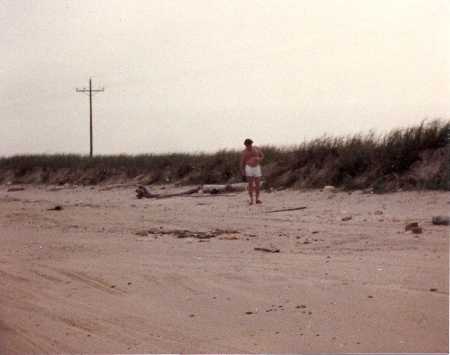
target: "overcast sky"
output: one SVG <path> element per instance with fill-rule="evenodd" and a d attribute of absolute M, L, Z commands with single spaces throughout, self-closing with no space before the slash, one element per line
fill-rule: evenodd
<path fill-rule="evenodd" d="M 128 154 L 182 152 L 215 152 L 221 149 L 242 149 L 244 138 L 252 138 L 257 145 L 294 146 L 324 135 L 344 136 L 373 131 L 380 133 L 420 124 L 424 119 L 450 118 L 450 2 L 446 0 L 390 0 L 386 1 L 342 0 L 223 0 L 150 1 L 144 0 L 0 0 L 0 155 L 72 153 L 89 155 L 89 97 L 75 88 L 88 88 L 91 77 L 94 89 L 106 89 L 93 96 L 93 120 L 94 154 Z"/>

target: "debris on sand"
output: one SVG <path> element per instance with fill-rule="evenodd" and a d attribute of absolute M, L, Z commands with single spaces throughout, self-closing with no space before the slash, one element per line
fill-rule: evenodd
<path fill-rule="evenodd" d="M 191 195 L 200 191 L 202 187 L 197 187 L 180 193 L 170 194 L 152 194 L 144 187 L 140 185 L 138 185 L 136 190 L 137 196 L 138 199 L 145 198 L 152 198 L 159 199 L 173 197 L 187 195 Z"/>
<path fill-rule="evenodd" d="M 414 223 L 409 223 L 409 224 L 405 226 L 405 231 L 408 231 L 413 229 L 414 228 L 418 228 L 419 226 L 418 222 L 412 222 Z"/>
<path fill-rule="evenodd" d="M 175 235 L 177 239 L 185 239 L 193 238 L 202 240 L 214 238 L 220 235 L 227 235 L 229 236 L 234 234 L 238 234 L 241 232 L 234 230 L 225 230 L 217 229 L 213 231 L 208 232 L 204 232 L 196 231 L 198 232 L 187 230 L 170 230 L 166 231 L 159 229 L 153 229 L 149 230 L 145 230 L 139 231 L 134 234 L 142 236 L 153 234 L 151 235 Z M 233 237 L 237 239 L 237 237 Z"/>
<path fill-rule="evenodd" d="M 157 196 L 150 193 L 145 187 L 138 185 L 136 190 L 137 196 L 138 199 L 145 198 L 156 198 Z"/>
<path fill-rule="evenodd" d="M 19 191 L 23 191 L 26 189 L 23 187 L 13 187 L 15 186 L 8 188 L 7 192 L 14 192 Z"/>
<path fill-rule="evenodd" d="M 291 211 L 302 210 L 308 208 L 304 206 L 301 207 L 288 208 L 273 210 L 268 211 L 264 212 L 267 213 L 282 212 Z"/>
<path fill-rule="evenodd" d="M 49 211 L 59 211 L 63 210 L 63 207 L 59 205 L 56 205 L 55 207 L 47 209 Z"/>
<path fill-rule="evenodd" d="M 436 225 L 450 225 L 450 217 L 448 216 L 441 215 L 437 215 L 432 217 L 432 223 Z"/>
<path fill-rule="evenodd" d="M 217 194 L 221 193 L 230 192 L 245 191 L 247 187 L 248 184 L 245 182 L 241 183 L 228 184 L 220 185 L 203 185 L 202 190 L 204 193 Z"/>
<path fill-rule="evenodd" d="M 255 247 L 254 250 L 259 251 L 267 252 L 272 253 L 279 253 L 280 251 L 280 249 L 274 248 L 273 247 L 269 248 Z"/>
<path fill-rule="evenodd" d="M 221 240 L 239 240 L 239 238 L 233 235 L 227 235 L 229 236 L 225 236 L 218 238 Z"/>
<path fill-rule="evenodd" d="M 421 227 L 419 227 L 419 223 L 418 222 L 414 222 L 405 226 L 405 232 L 410 232 L 414 234 L 422 234 L 423 231 Z"/>
<path fill-rule="evenodd" d="M 152 198 L 159 199 L 180 196 L 192 195 L 198 193 L 208 193 L 213 195 L 216 194 L 230 192 L 244 191 L 247 187 L 247 183 L 235 183 L 237 184 L 215 185 L 205 185 L 194 188 L 180 193 L 168 194 L 153 194 L 148 191 L 144 186 L 138 185 L 136 191 L 138 199 L 145 198 Z"/>

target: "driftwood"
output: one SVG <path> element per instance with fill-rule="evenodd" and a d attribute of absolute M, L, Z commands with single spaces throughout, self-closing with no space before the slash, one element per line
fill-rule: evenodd
<path fill-rule="evenodd" d="M 197 232 L 186 230 L 169 230 L 165 231 L 160 229 L 154 229 L 150 230 L 145 230 L 135 233 L 140 236 L 148 236 L 150 233 L 156 236 L 161 235 L 175 235 L 179 239 L 186 238 L 209 239 L 217 237 L 217 236 L 226 234 L 227 235 L 233 233 L 235 234 L 240 232 L 236 230 L 225 230 L 217 229 L 213 231 L 207 232 Z"/>
<path fill-rule="evenodd" d="M 63 210 L 63 207 L 59 206 L 61 205 L 56 205 L 55 207 L 47 209 L 49 211 L 59 211 Z"/>
<path fill-rule="evenodd" d="M 294 208 L 291 208 L 275 210 L 267 211 L 265 213 L 283 212 L 288 211 L 292 211 L 305 209 L 308 207 L 298 207 Z"/>
<path fill-rule="evenodd" d="M 217 194 L 221 193 L 239 191 L 244 191 L 247 187 L 248 183 L 234 183 L 236 184 L 214 185 L 204 185 L 201 187 L 197 187 L 184 192 L 172 194 L 151 194 L 145 187 L 138 185 L 136 192 L 139 199 L 144 198 L 152 198 L 159 199 L 173 197 L 177 196 L 190 195 L 199 192 L 200 190 L 205 193 L 213 194 Z"/>
<path fill-rule="evenodd" d="M 244 182 L 242 183 L 227 184 L 221 185 L 203 185 L 202 190 L 205 193 L 217 194 L 227 192 L 240 191 L 244 191 L 247 187 L 247 183 Z"/>
<path fill-rule="evenodd" d="M 23 191 L 26 189 L 23 187 L 11 187 L 6 191 L 9 192 Z"/>
<path fill-rule="evenodd" d="M 145 187 L 138 185 L 136 192 L 137 193 L 137 197 L 138 199 L 145 198 L 155 198 L 159 195 L 154 195 L 149 192 Z"/>
<path fill-rule="evenodd" d="M 152 194 L 144 187 L 139 185 L 136 191 L 137 194 L 137 198 L 141 199 L 142 198 L 153 198 L 157 199 L 168 198 L 178 196 L 188 195 L 196 193 L 200 191 L 201 187 L 199 187 L 185 191 L 180 193 L 170 194 Z"/>
<path fill-rule="evenodd" d="M 254 249 L 255 251 L 259 251 L 271 253 L 279 253 L 280 251 L 280 249 L 274 248 L 267 248 L 259 247 L 255 247 Z"/>

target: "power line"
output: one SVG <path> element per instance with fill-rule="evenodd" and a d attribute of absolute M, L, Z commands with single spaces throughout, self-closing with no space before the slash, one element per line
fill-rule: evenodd
<path fill-rule="evenodd" d="M 90 77 L 89 82 L 89 88 L 85 88 L 81 89 L 76 88 L 77 93 L 78 92 L 89 93 L 90 111 L 90 157 L 94 156 L 93 155 L 93 134 L 92 129 L 93 131 L 92 118 L 92 96 L 98 92 L 104 91 L 104 88 L 92 90 L 92 81 Z"/>

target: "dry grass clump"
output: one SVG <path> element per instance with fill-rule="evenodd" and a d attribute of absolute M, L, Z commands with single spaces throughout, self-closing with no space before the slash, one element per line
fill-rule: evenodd
<path fill-rule="evenodd" d="M 304 143 L 298 146 L 283 150 L 278 150 L 272 147 L 263 147 L 265 152 L 269 149 L 278 167 L 270 171 L 267 176 L 268 183 L 275 186 L 279 184 L 306 188 L 311 187 L 321 187 L 329 185 L 346 189 L 361 189 L 372 188 L 378 191 L 392 190 L 402 188 L 449 189 L 449 163 L 448 158 L 450 130 L 450 123 L 436 120 L 428 123 L 424 122 L 419 126 L 403 129 L 397 129 L 383 136 L 378 136 L 371 132 L 366 135 L 360 134 L 339 138 L 324 136 L 313 141 Z M 434 161 L 427 161 L 430 156 L 430 151 L 435 151 L 434 159 L 438 159 L 440 163 L 426 178 L 422 176 L 414 176 L 414 170 L 424 169 L 431 164 L 436 165 Z"/>
<path fill-rule="evenodd" d="M 261 146 L 265 156 L 263 170 L 266 188 L 290 187 L 305 188 L 319 188 L 329 185 L 345 189 L 372 189 L 379 192 L 400 189 L 449 189 L 449 156 L 450 122 L 435 120 L 430 122 L 423 121 L 419 126 L 394 130 L 383 136 L 379 136 L 372 132 L 344 137 L 334 137 L 326 136 L 295 146 L 280 148 L 272 146 Z M 197 184 L 218 184 L 240 181 L 239 165 L 240 151 L 230 150 L 221 150 L 213 154 L 201 153 L 190 154 L 184 153 L 102 156 L 91 157 L 78 155 L 23 155 L 0 159 L 0 182 L 24 183 L 91 184 L 111 182 L 123 182 L 132 180 L 143 185 L 164 183 Z"/>

